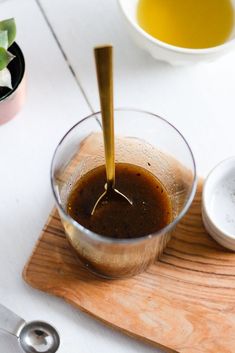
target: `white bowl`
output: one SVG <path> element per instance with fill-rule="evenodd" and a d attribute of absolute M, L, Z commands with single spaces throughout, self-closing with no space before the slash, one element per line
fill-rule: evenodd
<path fill-rule="evenodd" d="M 225 247 L 235 251 L 235 156 L 222 162 L 214 168 L 208 176 L 204 184 L 202 198 L 202 216 L 205 227 L 209 234 L 219 243 Z"/>
<path fill-rule="evenodd" d="M 228 41 L 221 45 L 214 47 L 206 49 L 190 49 L 174 46 L 166 43 L 154 38 L 146 32 L 138 25 L 137 18 L 137 10 L 138 0 L 118 0 L 120 11 L 123 16 L 125 22 L 128 30 L 131 36 L 136 43 L 143 49 L 147 51 L 155 58 L 162 61 L 165 61 L 173 65 L 186 65 L 200 62 L 205 61 L 212 61 L 221 56 L 228 53 L 235 48 L 235 26 Z M 235 10 L 235 0 L 232 0 L 232 3 Z"/>

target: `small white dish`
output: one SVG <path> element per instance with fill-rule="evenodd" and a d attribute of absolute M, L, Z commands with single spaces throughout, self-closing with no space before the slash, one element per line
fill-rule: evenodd
<path fill-rule="evenodd" d="M 162 61 L 165 61 L 173 65 L 181 66 L 182 65 L 187 65 L 204 61 L 212 61 L 221 56 L 228 53 L 235 48 L 235 27 L 231 36 L 227 42 L 221 45 L 215 47 L 203 49 L 191 49 L 174 46 L 166 43 L 154 38 L 146 32 L 138 25 L 137 18 L 137 10 L 138 0 L 118 0 L 120 11 L 123 17 L 129 33 L 135 42 L 143 49 L 147 51 L 155 58 Z M 232 0 L 232 2 L 235 12 L 235 0 Z"/>
<path fill-rule="evenodd" d="M 231 250 L 235 251 L 235 157 L 232 157 L 218 164 L 209 174 L 204 183 L 202 198 L 202 218 L 206 229 L 211 236 L 219 243 L 223 246 Z"/>

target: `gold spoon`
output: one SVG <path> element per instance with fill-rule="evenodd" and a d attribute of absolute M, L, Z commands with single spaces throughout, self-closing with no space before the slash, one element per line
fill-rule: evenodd
<path fill-rule="evenodd" d="M 126 196 L 115 188 L 115 159 L 114 136 L 114 122 L 113 99 L 113 72 L 112 61 L 113 46 L 101 46 L 94 49 L 95 59 L 100 101 L 102 118 L 102 124 L 105 154 L 106 174 L 106 183 L 104 186 L 105 191 L 100 196 L 96 202 L 92 210 L 91 215 L 93 215 L 98 205 L 104 201 L 117 200 L 122 200 L 132 205 L 132 201 Z"/>

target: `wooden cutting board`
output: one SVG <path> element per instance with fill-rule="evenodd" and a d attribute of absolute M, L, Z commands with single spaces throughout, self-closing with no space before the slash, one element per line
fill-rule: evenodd
<path fill-rule="evenodd" d="M 63 298 L 74 306 L 109 325 L 118 329 L 127 334 L 162 348 L 167 352 L 194 353 L 235 353 L 235 254 L 221 247 L 206 232 L 201 221 L 201 193 L 202 183 L 200 181 L 195 199 L 188 213 L 177 227 L 169 244 L 161 258 L 144 273 L 133 278 L 121 280 L 109 280 L 101 279 L 88 272 L 78 260 L 66 239 L 57 211 L 53 210 L 36 245 L 32 255 L 25 267 L 23 274 L 24 280 L 33 287 Z"/>

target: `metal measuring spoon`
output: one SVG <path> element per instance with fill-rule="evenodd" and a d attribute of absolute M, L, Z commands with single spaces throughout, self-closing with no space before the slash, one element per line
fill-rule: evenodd
<path fill-rule="evenodd" d="M 21 318 L 7 308 L 0 304 L 0 329 L 10 334 L 15 336 L 18 340 L 21 347 L 25 353 L 54 353 L 58 350 L 60 343 L 60 339 L 58 333 L 54 327 L 45 322 L 37 321 L 26 323 L 24 319 Z"/>
<path fill-rule="evenodd" d="M 113 98 L 113 77 L 112 54 L 113 46 L 101 46 L 95 48 L 94 51 L 96 64 L 96 68 L 98 84 L 100 101 L 102 117 L 102 122 L 104 145 L 105 153 L 106 175 L 107 182 L 104 186 L 105 191 L 102 193 L 96 202 L 92 210 L 91 215 L 93 215 L 98 205 L 104 201 L 107 201 L 115 199 L 120 199 L 132 205 L 132 201 L 125 195 L 115 188 L 115 160 L 114 137 L 114 121 Z"/>

